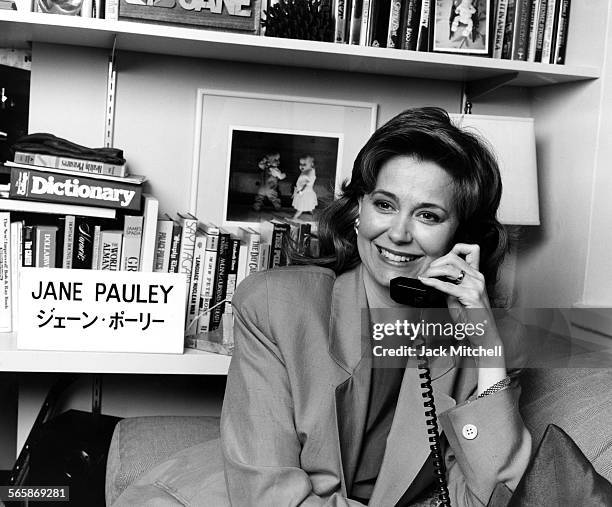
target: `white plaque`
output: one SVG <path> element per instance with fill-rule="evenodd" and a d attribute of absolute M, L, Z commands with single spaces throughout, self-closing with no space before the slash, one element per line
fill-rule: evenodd
<path fill-rule="evenodd" d="M 22 268 L 20 273 L 18 330 L 17 345 L 19 349 L 69 351 L 177 353 L 183 353 L 185 318 L 185 292 L 186 280 L 184 274 L 116 271 Z"/>

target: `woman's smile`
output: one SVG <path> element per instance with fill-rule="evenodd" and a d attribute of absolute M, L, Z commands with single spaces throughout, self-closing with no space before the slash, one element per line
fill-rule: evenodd
<path fill-rule="evenodd" d="M 391 249 L 380 246 L 375 243 L 373 244 L 378 250 L 383 261 L 389 263 L 393 265 L 401 266 L 405 264 L 412 263 L 422 258 L 424 256 L 421 254 L 414 254 L 406 253 Z"/>

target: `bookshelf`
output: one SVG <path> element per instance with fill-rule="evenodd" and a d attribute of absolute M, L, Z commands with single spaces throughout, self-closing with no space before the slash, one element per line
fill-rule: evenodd
<path fill-rule="evenodd" d="M 593 79 L 600 77 L 600 69 L 593 65 L 556 65 L 437 53 L 429 53 L 321 42 L 274 38 L 137 22 L 82 18 L 68 16 L 0 11 L 0 47 L 23 48 L 30 42 L 37 42 L 131 51 L 156 54 L 298 67 L 452 81 L 473 81 L 518 73 L 511 86 L 533 87 Z"/>

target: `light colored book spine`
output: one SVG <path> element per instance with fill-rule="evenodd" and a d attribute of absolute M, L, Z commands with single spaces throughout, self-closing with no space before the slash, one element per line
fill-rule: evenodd
<path fill-rule="evenodd" d="M 157 219 L 159 211 L 159 203 L 156 198 L 149 194 L 144 194 L 142 238 L 140 256 L 140 263 L 139 270 L 145 272 L 154 272 L 154 263 L 156 248 Z"/>
<path fill-rule="evenodd" d="M 12 330 L 16 331 L 18 319 L 19 280 L 19 272 L 21 267 L 22 245 L 23 221 L 19 221 L 11 223 L 11 304 Z"/>
<path fill-rule="evenodd" d="M 123 239 L 120 270 L 125 271 L 138 271 L 140 262 L 140 254 L 143 226 L 143 216 L 137 216 L 125 215 L 124 220 Z"/>
<path fill-rule="evenodd" d="M 266 242 L 260 242 L 259 248 L 258 271 L 262 271 L 268 269 L 270 260 L 271 250 L 271 244 Z"/>
<path fill-rule="evenodd" d="M 198 322 L 198 333 L 209 331 L 211 316 L 209 310 L 214 291 L 214 282 L 216 275 L 217 254 L 220 230 L 216 226 L 209 224 L 204 227 L 206 239 L 205 249 L 206 249 L 204 260 L 203 282 L 198 313 L 199 317 Z M 209 312 L 204 314 L 202 312 Z"/>
<path fill-rule="evenodd" d="M 241 282 L 245 279 L 247 275 L 248 261 L 248 248 L 247 244 L 243 241 L 241 241 L 240 246 L 239 255 L 238 272 L 236 282 L 236 287 L 237 289 Z"/>
<path fill-rule="evenodd" d="M 119 20 L 119 0 L 105 0 L 105 13 L 104 18 L 108 20 Z"/>
<path fill-rule="evenodd" d="M 417 41 L 417 51 L 428 51 L 428 43 L 429 31 L 432 29 L 429 27 L 430 19 L 430 0 L 422 0 Z M 503 38 L 503 32 L 502 35 Z"/>
<path fill-rule="evenodd" d="M 399 38 L 399 34 L 401 15 L 401 8 L 402 4 L 401 0 L 391 0 L 390 10 L 389 15 L 388 32 L 387 39 L 387 48 L 399 48 L 400 46 L 398 36 Z"/>
<path fill-rule="evenodd" d="M 537 40 L 537 36 L 540 14 L 540 12 L 543 6 L 542 0 L 532 0 L 532 7 L 529 31 L 528 52 L 527 57 L 527 61 L 535 62 L 536 56 Z"/>
<path fill-rule="evenodd" d="M 169 261 L 170 257 L 170 251 L 172 239 L 172 234 L 173 224 L 172 220 L 162 219 L 157 221 L 155 254 L 154 263 L 154 272 L 168 272 Z"/>
<path fill-rule="evenodd" d="M 38 225 L 36 229 L 36 243 L 37 247 L 36 262 L 36 267 L 51 268 L 55 268 L 56 235 L 58 228 L 54 226 Z"/>
<path fill-rule="evenodd" d="M 259 269 L 259 265 L 261 242 L 261 237 L 260 233 L 252 229 L 248 228 L 249 229 L 241 229 L 242 238 L 245 242 L 247 246 L 247 265 L 245 277 L 260 270 Z"/>
<path fill-rule="evenodd" d="M 72 269 L 73 249 L 74 240 L 75 234 L 75 215 L 66 215 L 65 220 L 63 250 L 62 267 L 65 269 Z"/>
<path fill-rule="evenodd" d="M 122 239 L 123 231 L 117 230 L 108 230 L 106 231 L 102 231 L 101 235 L 100 256 L 100 269 L 103 270 L 118 271 L 120 267 Z"/>
<path fill-rule="evenodd" d="M 197 334 L 197 325 L 193 321 L 198 316 L 203 278 L 204 280 L 203 270 L 205 261 L 206 249 L 206 236 L 203 231 L 197 230 L 195 243 L 191 278 L 189 292 L 188 308 L 186 322 L 186 334 L 189 335 Z"/>
<path fill-rule="evenodd" d="M 109 164 L 101 162 L 79 159 L 69 158 L 44 154 L 27 153 L 16 151 L 14 158 L 14 163 L 25 164 L 48 168 L 53 168 L 60 169 L 77 173 L 87 173 L 123 177 L 127 176 L 127 167 L 125 164 L 121 165 Z"/>
<path fill-rule="evenodd" d="M 11 265 L 10 267 L 11 255 L 10 224 L 10 212 L 0 212 L 0 332 L 10 332 L 12 328 L 11 286 Z"/>
<path fill-rule="evenodd" d="M 180 249 L 179 253 L 178 266 L 178 272 L 186 274 L 186 285 L 185 290 L 186 298 L 188 298 L 190 280 L 193 263 L 193 258 L 198 221 L 193 215 L 187 214 L 183 215 L 178 213 L 182 228 Z"/>
<path fill-rule="evenodd" d="M 364 46 L 370 45 L 371 33 L 369 30 L 372 20 L 372 8 L 373 4 L 372 0 L 363 0 L 362 12 L 360 33 L 359 36 L 359 45 Z"/>
<path fill-rule="evenodd" d="M 492 57 L 500 59 L 502 58 L 502 51 L 507 17 L 508 5 L 508 0 L 498 0 L 498 4 L 495 21 L 495 37 Z"/>
<path fill-rule="evenodd" d="M 92 269 L 99 270 L 100 268 L 100 259 L 101 237 L 101 225 L 95 225 L 94 228 L 93 246 L 92 259 Z"/>
<path fill-rule="evenodd" d="M 348 15 L 347 8 L 347 0 L 336 0 L 334 6 L 335 4 L 335 26 L 334 41 L 337 43 L 347 43 L 347 32 L 348 24 L 347 19 Z"/>
<path fill-rule="evenodd" d="M 549 0 L 548 2 L 546 16 L 545 27 L 542 51 L 542 63 L 550 63 L 550 61 L 552 50 L 552 44 L 554 33 L 556 12 L 559 5 L 559 0 Z"/>

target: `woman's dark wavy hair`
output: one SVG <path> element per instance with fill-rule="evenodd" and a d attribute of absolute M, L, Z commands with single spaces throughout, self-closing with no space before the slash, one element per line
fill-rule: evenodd
<path fill-rule="evenodd" d="M 435 107 L 408 109 L 394 117 L 374 133 L 360 151 L 354 163 L 350 182 L 344 182 L 340 197 L 328 205 L 320 215 L 318 229 L 320 255 L 319 259 L 309 259 L 292 256 L 294 263 L 308 263 L 329 267 L 339 274 L 357 265 L 360 261 L 357 247 L 354 223 L 358 215 L 358 200 L 374 190 L 380 168 L 388 160 L 397 155 L 409 155 L 421 160 L 435 163 L 447 171 L 454 183 L 455 209 L 460 223 L 453 243 L 479 244 L 481 251 L 480 269 L 490 289 L 496 282 L 499 267 L 507 250 L 508 234 L 496 217 L 502 190 L 501 177 L 496 159 L 486 142 L 473 133 L 459 128 L 452 123 L 446 111 Z"/>

